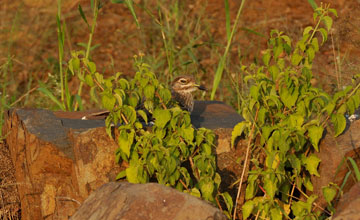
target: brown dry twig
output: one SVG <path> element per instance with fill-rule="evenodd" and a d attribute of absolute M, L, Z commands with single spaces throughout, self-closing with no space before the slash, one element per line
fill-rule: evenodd
<path fill-rule="evenodd" d="M 253 136 L 256 124 L 255 122 L 256 122 L 258 116 L 259 108 L 258 108 L 256 112 L 255 118 L 249 135 L 248 142 L 245 159 L 244 165 L 241 176 L 239 186 L 235 203 L 233 215 L 233 220 L 235 220 L 236 215 L 236 211 L 238 200 L 240 196 L 242 185 L 244 178 L 246 170 L 250 169 L 249 168 L 248 163 L 249 154 L 251 145 L 253 138 Z"/>

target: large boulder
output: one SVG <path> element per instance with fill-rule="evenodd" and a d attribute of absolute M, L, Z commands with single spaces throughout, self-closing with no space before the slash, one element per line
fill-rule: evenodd
<path fill-rule="evenodd" d="M 360 151 L 360 120 L 356 120 L 348 126 L 347 130 L 341 135 L 335 138 L 333 134 L 327 134 L 321 141 L 317 155 L 321 160 L 319 171 L 320 177 L 313 176 L 312 181 L 314 188 L 314 193 L 320 197 L 316 201 L 317 205 L 323 208 L 327 207 L 327 203 L 324 198 L 322 192 L 323 187 L 327 186 L 331 182 L 341 186 L 345 180 L 345 176 L 350 170 L 348 169 L 352 167 L 348 160 L 348 156 L 349 157 L 353 158 L 359 168 L 360 166 L 360 159 L 359 155 Z M 356 183 L 354 178 L 348 178 L 343 188 L 343 191 L 346 192 Z"/>
<path fill-rule="evenodd" d="M 154 183 L 142 184 L 133 184 L 126 182 L 111 182 L 102 186 L 89 196 L 74 215 L 69 219 L 73 220 L 94 219 L 115 220 L 119 219 L 144 220 L 206 220 L 210 219 L 217 220 L 226 220 L 225 215 L 218 209 L 213 206 L 209 203 L 190 195 L 162 185 Z"/>
<path fill-rule="evenodd" d="M 349 191 L 349 192 L 345 193 L 341 199 L 337 207 L 333 220 L 356 220 L 360 219 L 360 182 L 357 183 L 357 184 L 352 187 Z"/>

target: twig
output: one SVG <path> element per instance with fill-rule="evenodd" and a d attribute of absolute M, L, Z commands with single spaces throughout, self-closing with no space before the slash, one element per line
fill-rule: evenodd
<path fill-rule="evenodd" d="M 216 195 L 215 198 L 215 199 L 219 208 L 222 213 L 223 211 L 223 210 L 217 197 Z"/>
<path fill-rule="evenodd" d="M 96 79 L 94 79 L 94 81 L 103 92 L 104 90 L 104 89 Z"/>
<path fill-rule="evenodd" d="M 252 140 L 253 136 L 252 138 L 255 128 L 256 121 L 258 116 L 259 108 L 258 108 L 256 112 L 255 119 L 253 122 L 252 128 L 249 136 L 247 149 L 246 152 L 245 160 L 244 165 L 241 176 L 238 190 L 236 199 L 235 204 L 233 215 L 233 220 L 235 220 L 236 214 L 236 212 L 238 200 L 240 196 L 242 184 L 245 174 L 246 168 L 248 168 L 247 164 L 248 162 L 249 153 Z"/>
<path fill-rule="evenodd" d="M 125 116 L 123 116 L 125 115 L 121 113 L 121 116 L 125 123 L 128 124 L 129 124 L 129 123 Z"/>
<path fill-rule="evenodd" d="M 39 88 L 39 86 L 35 86 L 35 87 L 31 89 L 27 92 L 21 96 L 14 102 L 10 104 L 11 107 L 18 103 L 19 102 L 25 97 L 34 91 Z"/>
<path fill-rule="evenodd" d="M 194 169 L 194 164 L 192 158 L 193 157 L 189 157 L 189 161 L 191 166 L 193 170 L 195 170 L 196 177 L 199 181 L 200 178 L 200 175 L 197 169 L 195 167 Z"/>
<path fill-rule="evenodd" d="M 184 182 L 180 179 L 179 178 L 180 183 L 185 187 L 188 192 L 190 192 L 190 191 Z"/>
<path fill-rule="evenodd" d="M 332 31 L 330 33 L 331 37 L 332 47 L 332 50 L 334 59 L 334 63 L 336 76 L 337 83 L 337 87 L 340 88 L 341 84 L 340 75 L 338 64 L 336 57 L 334 42 Z"/>
<path fill-rule="evenodd" d="M 158 93 L 159 92 L 155 92 L 155 94 L 159 99 L 161 103 L 163 108 L 166 109 L 167 109 L 167 108 L 162 99 Z"/>
<path fill-rule="evenodd" d="M 72 198 L 68 197 L 57 197 L 55 198 L 63 201 L 71 201 L 76 203 L 80 205 L 82 204 L 78 201 Z"/>
<path fill-rule="evenodd" d="M 293 187 L 291 192 L 289 204 L 291 206 L 293 198 L 293 195 L 295 187 L 295 183 L 293 183 Z"/>

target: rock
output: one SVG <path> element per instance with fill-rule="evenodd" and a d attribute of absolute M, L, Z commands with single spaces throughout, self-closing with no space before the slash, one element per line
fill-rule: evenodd
<path fill-rule="evenodd" d="M 226 152 L 230 152 L 231 146 L 231 134 L 234 126 L 240 122 L 244 120 L 231 106 L 226 105 L 222 102 L 218 101 L 195 101 L 194 106 L 193 112 L 191 114 L 191 120 L 194 127 L 198 128 L 203 127 L 208 128 L 213 130 L 217 136 L 217 144 L 216 153 L 218 154 Z"/>
<path fill-rule="evenodd" d="M 347 165 L 348 161 L 347 158 L 352 157 L 356 161 L 358 166 L 360 167 L 360 131 L 360 119 L 350 124 L 349 130 L 347 130 L 341 135 L 335 138 L 332 134 L 327 134 L 321 142 L 319 147 L 320 151 L 316 154 L 321 160 L 319 171 L 320 177 L 311 177 L 314 188 L 314 193 L 320 197 L 315 201 L 320 207 L 325 208 L 327 205 L 322 193 L 322 187 L 327 186 L 329 182 L 333 182 L 340 186 L 341 186 L 344 180 L 346 174 L 349 170 L 348 167 L 352 167 L 351 164 Z M 343 189 L 346 193 L 355 183 L 354 178 L 348 178 L 348 179 Z"/>
<path fill-rule="evenodd" d="M 73 220 L 94 219 L 104 219 L 109 220 L 122 219 L 141 220 L 145 219 L 150 220 L 169 220 L 203 220 L 208 219 L 221 220 L 225 220 L 226 218 L 219 209 L 216 208 L 209 203 L 190 195 L 162 185 L 154 183 L 142 184 L 133 184 L 125 182 L 111 182 L 102 186 L 88 197 L 75 214 L 69 219 Z"/>
<path fill-rule="evenodd" d="M 103 184 L 115 179 L 116 174 L 120 171 L 120 167 L 116 165 L 114 153 L 117 147 L 116 143 L 108 137 L 104 128 L 99 126 L 99 121 L 83 121 L 57 118 L 51 111 L 34 109 L 18 109 L 9 111 L 5 118 L 5 123 L 3 128 L 4 134 L 8 134 L 5 141 L 9 148 L 11 157 L 15 168 L 15 173 L 21 205 L 22 219 L 66 219 L 72 215 L 89 194 Z"/>
<path fill-rule="evenodd" d="M 333 220 L 359 220 L 360 218 L 360 182 L 359 182 L 351 188 L 348 192 L 344 194 L 336 208 L 336 211 L 334 217 L 333 215 Z"/>
<path fill-rule="evenodd" d="M 7 134 L 5 142 L 10 151 L 11 158 L 15 167 L 15 175 L 20 198 L 22 219 L 66 219 L 74 213 L 79 206 L 92 192 L 105 183 L 115 180 L 117 174 L 123 169 L 115 163 L 115 150 L 119 147 L 106 133 L 104 120 L 80 120 L 91 112 L 54 112 L 38 109 L 14 109 L 7 112 L 3 129 L 3 134 Z M 243 119 L 230 107 L 219 102 L 197 102 L 192 119 L 195 127 L 203 126 L 214 129 L 218 142 L 217 153 L 228 152 L 230 148 L 230 140 L 232 127 Z"/>

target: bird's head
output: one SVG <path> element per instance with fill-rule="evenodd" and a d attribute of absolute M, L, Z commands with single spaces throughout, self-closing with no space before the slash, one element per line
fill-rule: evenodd
<path fill-rule="evenodd" d="M 205 87 L 198 84 L 196 84 L 195 79 L 191 76 L 180 76 L 176 78 L 175 78 L 172 83 L 172 89 L 174 92 L 181 93 L 190 93 L 198 89 L 201 90 L 206 90 L 206 88 Z"/>

